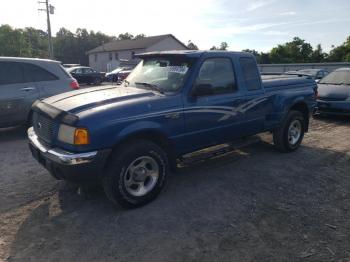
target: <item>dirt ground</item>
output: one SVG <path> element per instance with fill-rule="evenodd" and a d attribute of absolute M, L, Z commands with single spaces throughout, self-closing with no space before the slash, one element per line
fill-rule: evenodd
<path fill-rule="evenodd" d="M 79 194 L 63 182 L 55 180 L 49 176 L 48 172 L 33 160 L 27 147 L 24 129 L 0 130 L 0 261 L 246 261 L 350 261 L 350 119 L 323 119 L 312 120 L 310 133 L 306 135 L 303 145 L 298 151 L 290 154 L 279 153 L 272 147 L 269 134 L 262 136 L 261 140 L 231 153 L 189 166 L 172 175 L 167 186 L 158 199 L 146 206 L 132 210 L 125 210 L 112 206 L 100 191 L 87 195 Z"/>

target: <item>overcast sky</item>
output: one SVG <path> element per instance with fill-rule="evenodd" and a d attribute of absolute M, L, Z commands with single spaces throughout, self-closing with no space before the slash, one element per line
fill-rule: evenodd
<path fill-rule="evenodd" d="M 190 39 L 202 49 L 207 49 L 224 41 L 228 42 L 230 50 L 255 49 L 259 51 L 267 51 L 278 44 L 291 40 L 295 36 L 301 37 L 314 46 L 321 42 L 323 48 L 327 51 L 334 45 L 342 44 L 350 33 L 350 0 L 225 0 L 177 0 L 173 1 L 161 0 L 101 0 L 97 1 L 77 0 L 51 0 L 51 4 L 56 7 L 55 13 L 52 17 L 52 29 L 54 33 L 61 27 L 65 27 L 72 31 L 81 28 L 98 31 L 111 35 L 127 32 L 134 34 L 144 33 L 148 36 L 171 33 L 185 43 Z M 46 21 L 44 12 L 38 12 L 39 5 L 36 0 L 25 0 L 9 1 L 1 0 L 0 11 L 0 24 L 9 24 L 14 27 L 20 28 L 30 26 L 46 30 Z"/>

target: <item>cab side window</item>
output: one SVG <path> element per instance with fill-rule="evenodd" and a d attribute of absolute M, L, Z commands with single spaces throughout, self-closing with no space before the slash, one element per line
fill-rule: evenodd
<path fill-rule="evenodd" d="M 58 77 L 57 77 L 51 73 L 40 67 L 33 64 L 25 63 L 22 64 L 24 70 L 25 80 L 26 78 L 27 82 L 32 82 L 51 81 L 58 80 Z"/>
<path fill-rule="evenodd" d="M 84 73 L 82 68 L 79 68 L 73 71 L 75 74 L 83 74 Z"/>
<path fill-rule="evenodd" d="M 227 58 L 216 58 L 212 59 L 208 59 L 203 62 L 196 80 L 196 86 L 201 85 L 206 85 L 211 88 L 212 92 L 211 91 L 212 95 L 215 95 L 227 93 L 231 93 L 237 90 L 235 80 L 234 69 L 231 60 Z"/>
<path fill-rule="evenodd" d="M 240 63 L 243 73 L 243 75 L 245 82 L 247 90 L 250 91 L 261 89 L 260 74 L 259 74 L 255 60 L 252 58 L 247 57 L 244 57 L 240 58 Z"/>
<path fill-rule="evenodd" d="M 26 82 L 24 80 L 23 70 L 21 66 L 21 63 L 17 62 L 0 62 L 0 85 L 22 83 Z"/>

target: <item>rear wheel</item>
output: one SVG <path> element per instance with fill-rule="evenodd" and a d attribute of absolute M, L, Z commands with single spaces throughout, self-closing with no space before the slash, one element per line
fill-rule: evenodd
<path fill-rule="evenodd" d="M 102 83 L 102 79 L 100 78 L 95 78 L 93 82 L 94 85 L 100 85 Z"/>
<path fill-rule="evenodd" d="M 273 137 L 274 143 L 277 149 L 282 152 L 290 152 L 296 150 L 300 145 L 303 139 L 305 131 L 305 121 L 304 117 L 302 113 L 298 111 L 290 111 L 287 116 L 283 122 L 281 127 L 277 129 L 273 133 Z"/>
<path fill-rule="evenodd" d="M 106 174 L 103 180 L 103 185 L 106 195 L 113 203 L 121 205 L 122 207 L 131 208 L 144 205 L 156 198 L 164 186 L 168 172 L 168 161 L 165 152 L 157 145 L 152 142 L 144 140 L 136 140 L 118 148 L 112 155 L 107 167 Z"/>

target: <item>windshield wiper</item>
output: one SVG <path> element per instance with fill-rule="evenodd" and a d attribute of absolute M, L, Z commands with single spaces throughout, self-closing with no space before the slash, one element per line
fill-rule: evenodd
<path fill-rule="evenodd" d="M 162 89 L 156 85 L 145 82 L 135 82 L 135 84 L 140 85 L 142 85 L 152 90 L 154 90 L 162 94 L 164 93 Z"/>

